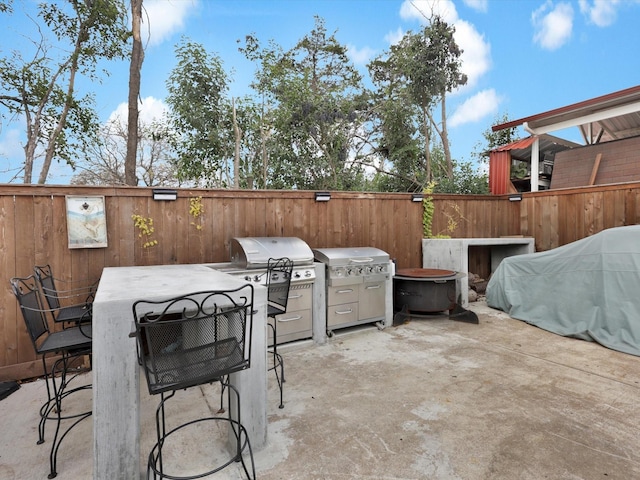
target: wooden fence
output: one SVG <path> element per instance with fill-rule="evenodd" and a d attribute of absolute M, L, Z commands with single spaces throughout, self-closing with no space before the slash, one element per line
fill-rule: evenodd
<path fill-rule="evenodd" d="M 98 279 L 104 267 L 138 265 L 229 262 L 229 242 L 234 237 L 257 236 L 290 236 L 302 238 L 312 248 L 327 247 L 372 246 L 388 252 L 399 268 L 421 267 L 422 205 L 411 201 L 411 194 L 388 194 L 332 192 L 330 202 L 315 202 L 313 191 L 179 190 L 177 201 L 153 201 L 151 188 L 126 188 L 2 185 L 0 189 L 0 374 L 0 380 L 30 378 L 42 373 L 8 283 L 11 277 L 31 275 L 34 265 L 50 264 L 57 279 L 94 281 Z M 536 250 L 547 250 L 592 234 L 609 227 L 639 223 L 640 219 L 640 183 L 613 186 L 529 193 L 519 202 L 509 202 L 506 196 L 437 195 L 433 197 L 435 209 L 432 233 L 466 238 L 522 235 L 536 237 Z M 107 248 L 68 249 L 65 195 L 104 196 L 108 237 Z M 157 245 L 146 248 L 132 219 L 134 213 L 153 220 L 154 231 L 150 238 L 158 241 Z M 479 249 L 471 253 L 470 270 L 487 275 L 487 252 Z M 190 214 L 190 199 L 201 197 L 203 216 L 196 218 Z"/>

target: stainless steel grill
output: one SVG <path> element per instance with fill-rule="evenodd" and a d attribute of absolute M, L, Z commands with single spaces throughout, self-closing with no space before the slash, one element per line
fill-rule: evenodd
<path fill-rule="evenodd" d="M 313 252 L 303 240 L 295 237 L 245 237 L 241 238 L 233 238 L 230 245 L 231 265 L 223 270 L 231 275 L 240 277 L 254 284 L 267 285 L 267 267 L 269 258 L 277 258 L 288 257 L 294 262 L 287 308 L 287 313 L 276 316 L 278 336 L 277 340 L 279 344 L 295 340 L 312 337 L 313 290 L 316 277 L 315 273 Z"/>
<path fill-rule="evenodd" d="M 384 322 L 386 313 L 386 284 L 390 277 L 389 255 L 384 251 L 371 247 L 359 247 L 357 248 L 322 248 L 313 250 L 316 261 L 326 264 L 327 314 L 327 333 L 330 337 L 335 329 L 375 322 Z"/>
<path fill-rule="evenodd" d="M 315 271 L 313 267 L 314 259 L 312 249 L 302 240 L 295 237 L 246 237 L 244 238 L 233 238 L 230 245 L 231 261 L 232 268 L 227 273 L 243 276 L 245 280 L 261 284 L 266 284 L 266 270 L 269 258 L 276 258 L 289 257 L 294 263 L 291 284 L 312 283 L 315 279 Z"/>

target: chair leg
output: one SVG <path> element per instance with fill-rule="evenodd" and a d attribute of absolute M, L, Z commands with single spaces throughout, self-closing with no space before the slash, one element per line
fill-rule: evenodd
<path fill-rule="evenodd" d="M 67 388 L 69 383 L 75 376 L 67 378 L 69 363 L 67 362 L 79 357 L 65 356 L 53 363 L 51 374 L 52 388 L 54 396 L 52 400 L 47 403 L 51 405 L 48 409 L 47 415 L 44 420 L 48 419 L 48 413 L 55 409 L 56 413 L 56 426 L 51 448 L 49 460 L 50 462 L 50 472 L 47 479 L 54 479 L 57 475 L 57 458 L 58 452 L 63 440 L 72 429 L 84 419 L 89 417 L 93 414 L 91 409 L 85 412 L 64 416 L 62 412 L 62 403 L 63 399 L 75 392 L 91 388 L 91 385 L 85 385 L 69 389 Z M 74 419 L 73 423 L 69 426 L 60 435 L 61 429 L 61 421 L 70 419 Z M 56 387 L 56 372 L 61 365 L 60 383 Z"/>
<path fill-rule="evenodd" d="M 273 320 L 273 324 L 269 323 L 271 329 L 273 334 L 273 344 L 271 352 L 273 362 L 273 366 L 268 369 L 274 371 L 279 390 L 280 398 L 280 402 L 279 407 L 280 409 L 284 408 L 283 399 L 283 391 L 285 379 L 284 374 L 284 364 L 282 356 L 278 353 L 277 348 L 277 321 L 274 317 Z M 280 373 L 278 373 L 278 368 L 280 369 Z"/>
<path fill-rule="evenodd" d="M 236 437 L 236 453 L 235 462 L 241 462 L 247 478 L 256 480 L 254 460 L 249 438 L 245 428 L 241 422 L 241 409 L 240 396 L 238 390 L 228 382 L 228 376 L 226 376 L 225 386 L 228 392 L 228 404 L 231 406 L 231 392 L 233 391 L 236 397 L 237 415 L 237 419 L 232 419 L 231 407 L 229 409 L 227 420 L 229 421 Z M 245 448 L 248 448 L 251 464 L 251 474 L 248 470 L 242 454 Z"/>
<path fill-rule="evenodd" d="M 221 377 L 220 382 L 221 389 L 220 394 L 220 407 L 217 413 L 221 414 L 225 412 L 224 404 L 223 403 L 224 397 L 224 393 L 226 389 L 226 383 L 228 380 L 228 375 Z"/>
<path fill-rule="evenodd" d="M 220 380 L 227 392 L 228 401 L 231 406 L 231 391 L 236 395 L 237 419 L 233 419 L 230 407 L 226 417 L 210 417 L 193 420 L 170 430 L 166 429 L 165 402 L 175 395 L 175 391 L 161 394 L 161 400 L 156 410 L 156 420 L 157 440 L 148 457 L 147 474 L 147 479 L 153 478 L 188 479 L 194 479 L 208 476 L 219 471 L 235 462 L 241 462 L 247 478 L 255 480 L 255 464 L 249 438 L 246 430 L 240 421 L 240 399 L 238 390 L 227 381 L 228 375 Z M 236 440 L 236 448 L 231 459 L 225 463 L 208 472 L 185 477 L 181 477 L 164 472 L 162 453 L 163 445 L 168 436 L 181 429 L 195 423 L 208 420 L 229 422 Z M 250 470 L 242 454 L 245 449 L 248 449 L 251 466 Z"/>
<path fill-rule="evenodd" d="M 50 374 L 46 364 L 46 355 L 42 355 L 43 370 L 45 378 L 47 393 L 47 401 L 40 407 L 40 419 L 38 431 L 39 433 L 37 444 L 39 445 L 44 443 L 45 426 L 47 420 L 57 419 L 57 416 L 50 416 L 59 408 L 58 401 L 58 395 L 55 383 L 55 371 L 59 361 L 56 361 L 52 367 L 52 371 Z M 66 368 L 66 363 L 63 363 L 63 367 L 61 375 L 61 382 L 60 391 L 62 392 L 66 383 L 66 378 L 65 374 Z M 66 354 L 62 356 L 62 360 L 66 360 Z"/>

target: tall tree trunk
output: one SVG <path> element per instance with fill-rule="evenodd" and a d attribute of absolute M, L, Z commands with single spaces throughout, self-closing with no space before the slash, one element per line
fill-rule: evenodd
<path fill-rule="evenodd" d="M 140 94 L 141 70 L 144 54 L 141 39 L 141 24 L 142 6 L 143 0 L 131 0 L 133 45 L 130 66 L 129 91 L 128 102 L 128 124 L 127 149 L 125 163 L 125 184 L 135 186 L 138 182 L 136 175 L 138 136 L 138 99 Z"/>
<path fill-rule="evenodd" d="M 45 184 L 56 149 L 56 144 L 57 140 L 65 126 L 67 117 L 72 99 L 75 86 L 75 79 L 78 68 L 78 60 L 85 36 L 82 32 L 87 30 L 87 25 L 81 25 L 80 31 L 74 47 L 74 51 L 69 62 L 69 81 L 67 89 L 65 102 L 60 116 L 51 134 L 49 135 L 43 163 L 38 181 L 39 184 Z M 53 82 L 48 86 L 52 89 Z"/>
<path fill-rule="evenodd" d="M 240 154 L 241 132 L 237 122 L 235 102 L 235 99 L 232 99 L 233 120 L 234 136 L 235 141 L 234 158 L 234 177 L 233 184 L 235 189 L 239 189 L 240 158 Z"/>
<path fill-rule="evenodd" d="M 425 165 L 426 183 L 431 182 L 432 178 L 431 162 L 430 153 L 430 131 L 429 124 L 428 107 L 423 105 L 423 125 L 424 131 L 423 133 L 425 141 Z"/>
<path fill-rule="evenodd" d="M 441 94 L 441 113 L 442 127 L 441 138 L 446 162 L 447 170 L 447 175 L 449 179 L 453 179 L 453 165 L 451 155 L 450 147 L 448 139 L 448 133 L 446 119 L 446 93 L 444 90 Z"/>

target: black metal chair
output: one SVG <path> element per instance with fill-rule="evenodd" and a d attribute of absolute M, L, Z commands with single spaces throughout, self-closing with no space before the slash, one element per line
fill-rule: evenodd
<path fill-rule="evenodd" d="M 163 301 L 140 300 L 134 303 L 133 309 L 139 358 L 144 370 L 150 395 L 162 395 L 156 411 L 157 440 L 148 457 L 147 476 L 155 478 L 186 479 L 200 478 L 217 472 L 237 461 L 241 462 L 247 478 L 255 478 L 255 468 L 249 439 L 240 417 L 240 394 L 228 380 L 229 374 L 250 368 L 251 338 L 253 315 L 253 286 L 249 284 L 234 290 L 197 292 Z M 217 460 L 216 465 L 206 472 L 187 476 L 179 476 L 167 473 L 167 466 L 163 462 L 163 448 L 168 448 L 167 439 L 171 434 L 202 421 L 221 421 L 230 423 L 236 441 L 235 450 L 230 459 Z M 167 427 L 165 416 L 165 403 L 179 390 L 220 381 L 228 393 L 228 401 L 231 406 L 231 392 L 234 392 L 237 408 L 237 419 L 232 418 L 230 407 L 228 416 L 216 416 L 195 419 L 171 429 Z M 252 469 L 248 469 L 242 454 L 246 447 L 249 451 Z"/>
<path fill-rule="evenodd" d="M 95 285 L 84 286 L 60 290 L 56 288 L 56 281 L 63 282 L 62 280 L 54 278 L 50 265 L 35 266 L 34 271 L 43 295 L 52 314 L 55 322 L 69 323 L 90 322 L 92 317 L 92 305 L 95 294 Z M 68 284 L 71 282 L 64 282 Z"/>
<path fill-rule="evenodd" d="M 270 347 L 270 352 L 272 359 L 272 365 L 267 368 L 274 371 L 278 385 L 280 396 L 280 401 L 279 408 L 284 408 L 283 399 L 283 389 L 285 380 L 284 375 L 284 364 L 283 359 L 277 348 L 278 342 L 277 333 L 278 315 L 286 313 L 287 309 L 293 266 L 293 261 L 288 258 L 285 257 L 277 259 L 271 258 L 268 260 L 267 277 L 268 299 L 267 315 L 270 320 L 269 323 L 273 337 L 273 341 Z"/>
<path fill-rule="evenodd" d="M 41 355 L 47 390 L 47 400 L 40 409 L 39 435 L 37 445 L 44 442 L 45 425 L 48 420 L 56 420 L 56 427 L 50 454 L 50 468 L 49 479 L 56 477 L 57 454 L 63 440 L 73 427 L 92 414 L 92 409 L 78 413 L 63 413 L 63 401 L 71 394 L 84 390 L 91 389 L 91 385 L 70 386 L 70 382 L 80 373 L 86 370 L 84 363 L 86 356 L 91 356 L 92 347 L 91 332 L 91 325 L 85 324 L 55 332 L 49 330 L 46 313 L 51 312 L 43 308 L 39 289 L 35 279 L 33 275 L 23 278 L 14 277 L 10 281 L 12 290 L 17 299 L 30 337 L 37 355 Z M 61 424 L 63 420 L 73 420 L 70 426 L 61 432 Z M 48 370 L 47 359 L 53 355 L 57 356 Z"/>

